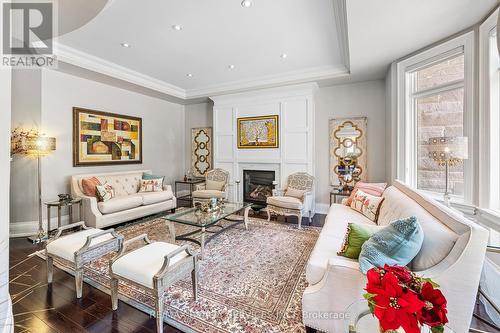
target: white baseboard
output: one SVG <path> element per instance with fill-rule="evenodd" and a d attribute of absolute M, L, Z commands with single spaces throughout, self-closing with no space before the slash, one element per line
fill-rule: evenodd
<path fill-rule="evenodd" d="M 14 222 L 10 223 L 9 228 L 9 238 L 21 237 L 25 237 L 29 236 L 34 235 L 38 232 L 38 221 L 26 221 L 22 222 Z M 51 217 L 50 230 L 57 229 L 57 217 Z M 69 223 L 69 215 L 62 215 L 61 218 L 61 225 L 65 225 Z M 43 226 L 44 230 L 47 230 L 47 222 L 46 218 L 43 222 Z"/>

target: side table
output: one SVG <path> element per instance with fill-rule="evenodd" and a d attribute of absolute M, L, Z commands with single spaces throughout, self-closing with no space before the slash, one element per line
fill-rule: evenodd
<path fill-rule="evenodd" d="M 69 224 L 73 224 L 73 205 L 79 205 L 79 219 L 77 222 L 83 221 L 82 212 L 83 214 L 83 202 L 81 198 L 73 198 L 75 199 L 61 201 L 57 200 L 53 201 L 45 202 L 47 209 L 47 220 L 48 222 L 47 231 L 51 231 L 50 229 L 51 213 L 51 207 L 57 207 L 57 217 L 58 215 L 57 224 L 57 228 L 61 227 L 61 213 L 63 207 L 68 207 L 69 217 Z"/>
<path fill-rule="evenodd" d="M 190 208 L 191 206 L 192 208 L 192 193 L 195 189 L 195 185 L 200 184 L 205 182 L 205 179 L 192 179 L 184 181 L 184 180 L 175 181 L 175 195 L 178 203 L 179 202 L 187 202 Z M 181 196 L 178 196 L 178 191 L 179 185 L 188 185 L 189 189 L 189 193 Z"/>
<path fill-rule="evenodd" d="M 331 207 L 332 203 L 337 203 L 337 197 L 348 197 L 351 195 L 352 191 L 343 191 L 339 192 L 338 190 L 334 189 L 330 192 L 330 205 Z M 333 201 L 332 199 L 333 196 Z"/>

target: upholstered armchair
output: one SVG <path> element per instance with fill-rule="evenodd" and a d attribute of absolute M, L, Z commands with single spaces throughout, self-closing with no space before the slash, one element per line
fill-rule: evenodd
<path fill-rule="evenodd" d="M 271 214 L 289 216 L 297 216 L 299 230 L 301 227 L 301 223 L 302 217 L 306 215 L 311 223 L 312 215 L 312 193 L 314 177 L 304 172 L 300 172 L 289 175 L 286 186 L 283 191 L 277 190 L 273 191 L 273 196 L 267 198 L 267 205 L 268 221 L 270 220 Z"/>
<path fill-rule="evenodd" d="M 196 202 L 201 202 L 209 200 L 212 198 L 227 198 L 227 189 L 229 178 L 229 173 L 223 169 L 217 168 L 207 172 L 206 177 L 205 183 L 197 185 L 195 190 L 192 194 L 193 200 L 193 204 Z"/>

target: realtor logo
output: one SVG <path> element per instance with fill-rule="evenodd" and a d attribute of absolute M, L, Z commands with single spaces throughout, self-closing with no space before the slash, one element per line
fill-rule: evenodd
<path fill-rule="evenodd" d="M 56 67 L 56 59 L 53 53 L 53 38 L 55 35 L 55 26 L 54 3 L 50 2 L 4 2 L 2 8 L 2 66 L 8 66 L 18 68 Z"/>

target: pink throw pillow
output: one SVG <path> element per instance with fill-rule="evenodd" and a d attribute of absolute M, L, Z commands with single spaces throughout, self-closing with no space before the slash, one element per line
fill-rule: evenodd
<path fill-rule="evenodd" d="M 386 187 L 387 187 L 387 183 L 370 183 L 359 181 L 354 187 L 354 188 L 349 197 L 345 202 L 346 207 L 347 206 L 351 206 L 352 201 L 358 189 L 363 191 L 364 193 L 380 197 L 383 193 Z"/>

